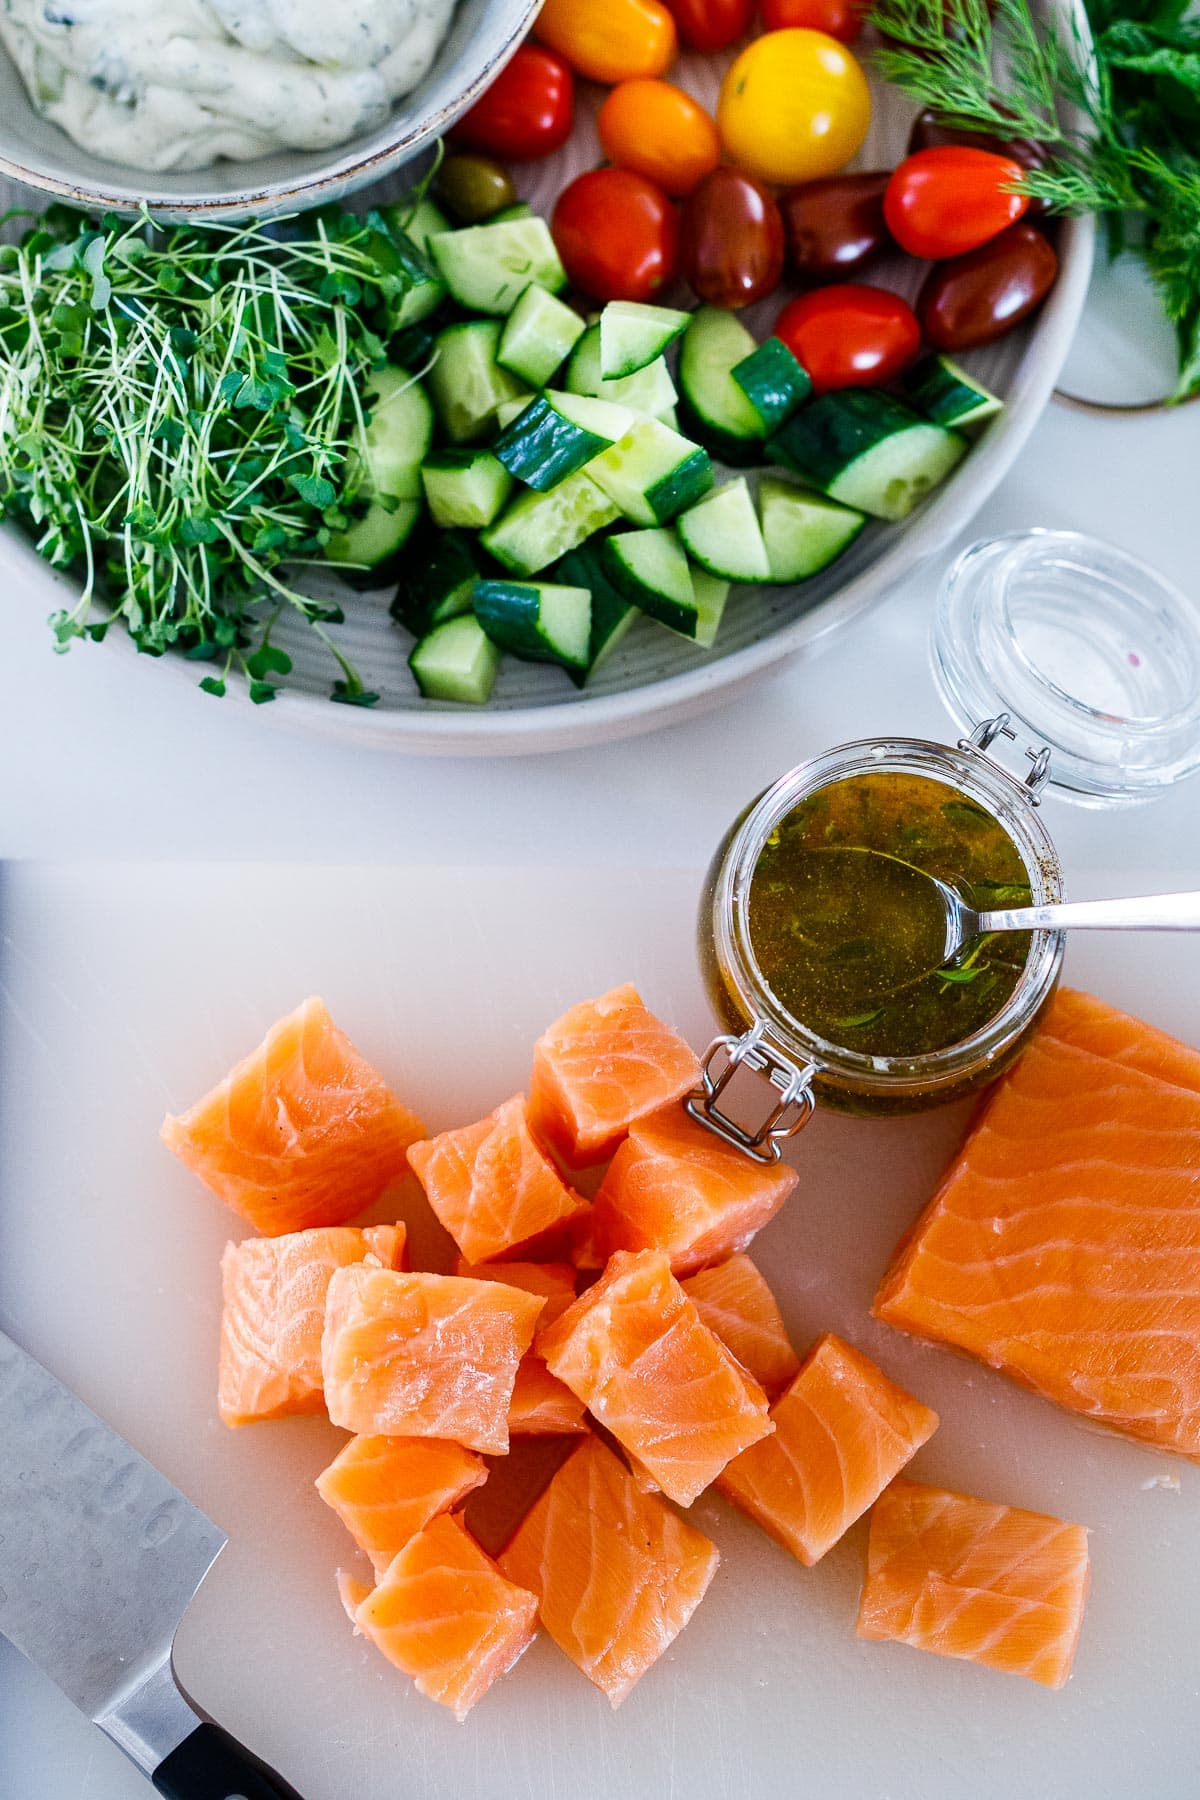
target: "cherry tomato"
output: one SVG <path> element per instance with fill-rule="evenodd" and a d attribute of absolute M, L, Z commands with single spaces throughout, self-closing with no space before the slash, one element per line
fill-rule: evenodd
<path fill-rule="evenodd" d="M 675 210 L 663 191 L 641 176 L 625 169 L 603 168 L 580 175 L 560 195 L 551 220 L 551 230 L 562 261 L 573 284 L 597 300 L 647 301 L 674 275 L 678 256 L 679 226 Z"/>
<path fill-rule="evenodd" d="M 681 271 L 701 300 L 715 306 L 736 309 L 768 296 L 777 287 L 782 275 L 784 256 L 784 230 L 777 202 L 761 184 L 742 171 L 725 165 L 715 169 L 696 187 L 686 201 L 681 222 Z"/>
<path fill-rule="evenodd" d="M 819 31 L 791 29 L 766 34 L 753 42 L 735 59 L 722 84 L 717 117 L 724 148 L 733 162 L 764 181 L 789 185 L 835 173 L 851 160 L 863 142 L 869 125 L 871 105 L 868 84 L 859 64 L 844 46 Z"/>
<path fill-rule="evenodd" d="M 521 45 L 490 87 L 450 130 L 450 139 L 465 146 L 518 161 L 538 159 L 559 150 L 571 133 L 574 116 L 574 78 L 565 61 L 550 51 L 528 43 Z"/>
<path fill-rule="evenodd" d="M 663 0 L 674 17 L 681 39 L 690 47 L 708 53 L 727 48 L 749 32 L 755 0 Z"/>
<path fill-rule="evenodd" d="M 580 75 L 610 85 L 633 77 L 656 77 L 666 73 L 678 51 L 677 31 L 671 13 L 656 0 L 545 0 L 533 26 L 533 36 L 559 54 Z"/>
<path fill-rule="evenodd" d="M 684 91 L 664 81 L 638 78 L 621 83 L 609 94 L 598 115 L 597 127 L 603 151 L 610 162 L 645 176 L 673 196 L 685 195 L 720 162 L 720 144 L 716 126 L 704 109 Z"/>
<path fill-rule="evenodd" d="M 1028 317 L 1044 299 L 1057 279 L 1057 255 L 1042 233 L 1022 220 L 970 253 L 936 265 L 928 274 L 917 300 L 917 311 L 926 340 L 938 350 L 960 351 L 991 343 Z"/>
<path fill-rule="evenodd" d="M 923 150 L 903 160 L 893 173 L 884 196 L 885 220 L 894 239 L 913 256 L 934 259 L 957 256 L 979 247 L 1021 218 L 1028 208 L 1028 197 L 1004 190 L 1020 179 L 1024 170 L 1014 159 L 969 146 L 945 146 Z"/>
<path fill-rule="evenodd" d="M 891 291 L 865 285 L 846 284 L 815 290 L 790 302 L 781 313 L 773 329 L 807 370 L 817 393 L 853 386 L 877 386 L 891 381 L 913 362 L 920 349 L 921 332 L 911 308 Z"/>
<path fill-rule="evenodd" d="M 1045 168 L 1047 160 L 1046 144 L 1028 138 L 1016 137 L 1007 139 L 987 133 L 970 131 L 947 125 L 933 109 L 924 109 L 913 123 L 907 148 L 910 155 L 922 150 L 949 145 L 967 146 L 988 150 L 1002 156 L 1010 157 L 1027 171 Z M 1030 199 L 1029 216 L 1043 216 L 1046 212 L 1046 203 L 1039 199 Z"/>
<path fill-rule="evenodd" d="M 803 281 L 826 282 L 845 278 L 855 273 L 891 244 L 883 213 L 883 198 L 891 172 L 841 174 L 798 186 L 780 195 L 790 266 Z"/>
<path fill-rule="evenodd" d="M 760 12 L 764 30 L 769 31 L 791 28 L 806 28 L 820 31 L 846 44 L 853 43 L 860 33 L 867 0 L 761 0 Z"/>

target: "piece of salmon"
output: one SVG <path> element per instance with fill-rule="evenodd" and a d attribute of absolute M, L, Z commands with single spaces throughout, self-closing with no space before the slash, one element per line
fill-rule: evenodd
<path fill-rule="evenodd" d="M 567 1186 L 530 1131 L 524 1096 L 516 1095 L 479 1122 L 409 1146 L 408 1161 L 424 1189 L 433 1211 L 467 1260 L 484 1263 L 502 1257 L 515 1257 L 556 1231 L 563 1232 L 590 1209 L 587 1201 Z"/>
<path fill-rule="evenodd" d="M 669 1256 L 674 1273 L 687 1274 L 742 1250 L 781 1207 L 797 1185 L 798 1173 L 785 1164 L 758 1165 L 674 1106 L 635 1122 L 614 1158 L 597 1193 L 592 1218 L 594 1245 L 602 1261 L 618 1250 L 660 1249 Z"/>
<path fill-rule="evenodd" d="M 239 1064 L 213 1090 L 180 1116 L 168 1115 L 161 1129 L 162 1140 L 216 1195 L 263 1234 L 274 1235 L 342 1223 L 374 1204 L 404 1173 L 406 1148 L 425 1134 L 421 1121 L 398 1101 L 377 1072 L 332 1021 L 322 1000 L 312 997 L 272 1027 L 262 1044 Z"/>
<path fill-rule="evenodd" d="M 448 1707 L 461 1722 L 482 1696 L 522 1655 L 536 1634 L 537 1596 L 508 1579 L 483 1551 L 457 1516 L 444 1513 L 408 1541 L 355 1612 L 355 1625 L 394 1664 L 413 1679 L 418 1692 Z"/>
<path fill-rule="evenodd" d="M 881 1496 L 871 1516 L 866 1577 L 856 1629 L 861 1638 L 898 1641 L 941 1655 L 965 1659 L 1024 1676 L 1052 1688 L 1061 1688 L 1070 1676 L 1089 1586 L 1087 1528 L 1045 1515 L 899 1479 Z"/>
<path fill-rule="evenodd" d="M 875 1316 L 903 1330 L 963 1349 L 1066 1408 L 1136 1439 L 1200 1460 L 1200 1053 L 1087 995 L 1060 990 L 1023 1057 L 993 1091 L 934 1197 L 897 1253 L 874 1301 Z"/>
<path fill-rule="evenodd" d="M 356 1614 L 358 1608 L 371 1592 L 371 1588 L 351 1572 L 339 1568 L 335 1573 L 335 1580 L 338 1592 L 338 1596 L 344 1611 L 357 1632 Z"/>
<path fill-rule="evenodd" d="M 572 1007 L 548 1028 L 535 1047 L 530 1088 L 530 1115 L 533 1129 L 572 1168 L 582 1168 L 608 1160 L 635 1120 L 681 1098 L 699 1085 L 699 1061 L 678 1034 L 649 1011 L 633 984 L 625 984 L 600 997 Z"/>
<path fill-rule="evenodd" d="M 458 1444 L 425 1437 L 354 1436 L 315 1481 L 317 1492 L 338 1515 L 379 1575 L 385 1570 L 397 1552 L 435 1517 L 458 1506 L 468 1494 L 486 1482 L 488 1471 L 481 1455 Z"/>
<path fill-rule="evenodd" d="M 534 1348 L 525 1354 L 518 1369 L 509 1410 L 509 1436 L 577 1434 L 585 1429 L 585 1406 L 563 1383 L 553 1377 Z M 513 1262 L 474 1265 L 459 1257 L 455 1273 L 469 1278 L 499 1280 L 545 1298 L 545 1306 L 539 1320 L 539 1329 L 555 1321 L 575 1301 L 576 1270 L 569 1263 L 540 1264 Z"/>
<path fill-rule="evenodd" d="M 681 1281 L 683 1289 L 695 1303 L 701 1318 L 758 1382 L 771 1399 L 778 1395 L 798 1372 L 801 1363 L 791 1343 L 776 1300 L 764 1277 L 748 1256 L 738 1253 Z"/>
<path fill-rule="evenodd" d="M 685 1506 L 692 1502 L 736 1454 L 772 1431 L 766 1395 L 707 1326 L 671 1272 L 666 1255 L 654 1252 L 615 1254 L 598 1282 L 537 1338 L 537 1348 L 553 1374 L 563 1381 L 629 1454 L 637 1478 Z"/>
<path fill-rule="evenodd" d="M 717 1479 L 716 1488 L 806 1566 L 814 1565 L 870 1506 L 938 1426 L 937 1415 L 888 1378 L 868 1357 L 828 1332 L 819 1338 L 786 1392 L 770 1410 L 776 1432 L 739 1455 Z"/>
<path fill-rule="evenodd" d="M 293 1414 L 317 1413 L 324 1409 L 321 1352 L 327 1293 L 334 1271 L 363 1261 L 392 1270 L 404 1266 L 405 1226 L 397 1226 L 315 1228 L 274 1238 L 257 1238 L 226 1246 L 222 1259 L 223 1306 L 218 1367 L 218 1412 L 224 1423 L 232 1427 Z"/>
<path fill-rule="evenodd" d="M 705 1593 L 720 1560 L 716 1547 L 655 1495 L 641 1492 L 618 1457 L 590 1433 L 553 1477 L 500 1556 L 500 1566 L 509 1577 L 538 1596 L 540 1621 L 556 1644 L 616 1707 L 684 1628 Z"/>
<path fill-rule="evenodd" d="M 325 1400 L 331 1420 L 353 1432 L 369 1436 L 413 1436 L 446 1439 L 479 1451 L 502 1453 L 509 1447 L 507 1416 L 518 1366 L 529 1347 L 544 1300 L 503 1283 L 429 1274 L 402 1274 L 359 1266 L 336 1271 L 329 1285 L 322 1353 Z"/>

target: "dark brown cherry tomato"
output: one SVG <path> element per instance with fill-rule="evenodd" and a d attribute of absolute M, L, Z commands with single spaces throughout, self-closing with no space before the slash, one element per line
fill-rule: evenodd
<path fill-rule="evenodd" d="M 780 200 L 790 266 L 802 280 L 822 283 L 851 277 L 890 244 L 882 202 L 891 172 L 841 174 L 801 184 L 782 193 Z"/>
<path fill-rule="evenodd" d="M 754 9 L 754 0 L 663 0 L 674 18 L 682 42 L 694 49 L 709 52 L 725 49 L 748 33 Z"/>
<path fill-rule="evenodd" d="M 794 28 L 815 29 L 846 44 L 854 42 L 860 33 L 865 12 L 869 7 L 869 0 L 761 0 L 760 12 L 763 29 L 767 31 Z"/>
<path fill-rule="evenodd" d="M 730 166 L 720 166 L 703 179 L 686 200 L 681 223 L 681 271 L 701 300 L 715 306 L 734 310 L 765 298 L 780 284 L 784 261 L 784 228 L 778 205 L 767 189 L 754 178 Z"/>
<path fill-rule="evenodd" d="M 597 300 L 647 301 L 674 276 L 678 259 L 679 223 L 675 210 L 665 192 L 643 177 L 625 169 L 605 167 L 585 173 L 569 184 L 557 200 L 550 228 L 568 276 L 577 287 Z"/>
<path fill-rule="evenodd" d="M 552 51 L 531 43 L 524 43 L 477 102 L 452 126 L 449 135 L 454 142 L 516 161 L 539 159 L 553 153 L 565 143 L 573 128 L 575 87 L 574 77 L 568 65 Z"/>
<path fill-rule="evenodd" d="M 462 152 L 445 156 L 433 180 L 433 195 L 461 224 L 468 225 L 484 222 L 516 200 L 516 190 L 511 178 L 503 166 L 492 158 L 472 152 Z"/>
<path fill-rule="evenodd" d="M 1056 254 L 1041 232 L 1022 220 L 986 244 L 962 256 L 934 265 L 919 294 L 916 311 L 927 342 L 938 350 L 959 351 L 991 343 L 1024 320 L 1040 305 L 1054 284 L 1058 266 Z"/>
<path fill-rule="evenodd" d="M 885 222 L 893 238 L 911 255 L 932 260 L 957 256 L 978 248 L 1022 217 L 1028 208 L 1028 197 L 1010 190 L 1024 172 L 1017 161 L 974 146 L 942 146 L 918 152 L 902 160 L 891 176 L 884 197 Z"/>
<path fill-rule="evenodd" d="M 910 155 L 925 149 L 947 146 L 974 146 L 1011 158 L 1027 171 L 1044 168 L 1047 158 L 1046 145 L 1020 136 L 1007 139 L 988 133 L 968 131 L 948 125 L 931 109 L 926 109 L 919 114 L 912 127 L 907 148 Z M 1031 199 L 1028 216 L 1040 216 L 1045 214 L 1045 203 L 1039 199 Z"/>
<path fill-rule="evenodd" d="M 860 284 L 844 284 L 815 290 L 790 302 L 781 313 L 773 329 L 809 373 L 816 393 L 853 386 L 877 386 L 891 381 L 912 363 L 919 351 L 921 336 L 916 317 L 903 299 L 888 290 Z"/>

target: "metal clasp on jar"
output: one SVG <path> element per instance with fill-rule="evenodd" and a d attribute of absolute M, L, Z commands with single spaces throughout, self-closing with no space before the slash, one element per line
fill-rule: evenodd
<path fill-rule="evenodd" d="M 701 1068 L 701 1086 L 683 1102 L 689 1115 L 756 1162 L 767 1165 L 780 1161 L 783 1142 L 797 1134 L 807 1123 L 816 1105 L 810 1088 L 816 1071 L 812 1064 L 797 1064 L 771 1039 L 768 1027 L 761 1021 L 743 1036 L 720 1036 L 710 1045 Z M 765 1118 L 757 1125 L 743 1124 L 724 1111 L 722 1103 L 733 1078 L 742 1067 L 764 1076 L 778 1096 Z"/>
<path fill-rule="evenodd" d="M 964 752 L 973 751 L 986 756 L 998 738 L 1016 742 L 1016 734 L 1011 727 L 1009 713 L 1003 712 L 993 718 L 982 721 L 969 736 L 958 739 L 958 748 Z M 1041 792 L 1050 778 L 1051 751 L 1044 745 L 1038 748 L 1026 747 L 1024 755 L 1033 765 L 1022 781 L 1032 805 L 1039 806 L 1041 802 Z M 1003 767 L 995 757 L 989 757 L 999 767 Z"/>

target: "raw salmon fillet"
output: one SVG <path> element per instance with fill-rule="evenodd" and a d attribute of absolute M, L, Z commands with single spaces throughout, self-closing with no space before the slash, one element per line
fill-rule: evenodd
<path fill-rule="evenodd" d="M 538 1595 L 540 1620 L 559 1648 L 617 1706 L 684 1628 L 705 1593 L 719 1562 L 718 1549 L 655 1495 L 641 1493 L 619 1458 L 590 1433 L 562 1466 L 515 1533 L 499 1562 L 507 1576 Z"/>
<path fill-rule="evenodd" d="M 784 1395 L 770 1410 L 776 1432 L 738 1456 L 717 1479 L 717 1489 L 807 1567 L 815 1564 L 870 1506 L 938 1426 L 937 1415 L 893 1382 L 868 1358 L 830 1333 L 820 1337 Z"/>
<path fill-rule="evenodd" d="M 406 1544 L 356 1611 L 355 1624 L 396 1666 L 413 1679 L 418 1692 L 450 1708 L 460 1722 L 495 1681 L 512 1667 L 536 1635 L 537 1596 L 506 1578 L 455 1516 L 443 1513 Z"/>
<path fill-rule="evenodd" d="M 561 1382 L 551 1374 L 536 1350 L 530 1349 L 523 1358 L 517 1372 L 508 1418 L 510 1436 L 577 1434 L 585 1429 L 585 1405 Z M 455 1274 L 469 1278 L 498 1280 L 545 1297 L 545 1306 L 538 1323 L 541 1328 L 557 1319 L 574 1302 L 576 1272 L 570 1264 L 511 1263 L 474 1265 L 459 1257 Z"/>
<path fill-rule="evenodd" d="M 874 1301 L 875 1316 L 908 1332 L 957 1346 L 1061 1405 L 1133 1438 L 1200 1460 L 1200 1053 L 1086 995 L 1061 990 L 1025 1054 L 994 1090 L 936 1195 L 898 1251 Z"/>
<path fill-rule="evenodd" d="M 766 1280 L 748 1256 L 736 1253 L 724 1262 L 698 1272 L 680 1283 L 695 1304 L 702 1320 L 737 1358 L 771 1398 L 778 1394 L 798 1372 L 801 1363 L 789 1339 L 780 1311 Z"/>
<path fill-rule="evenodd" d="M 263 1234 L 272 1235 L 343 1223 L 375 1203 L 389 1186 L 404 1174 L 406 1148 L 425 1133 L 420 1120 L 399 1102 L 376 1071 L 332 1021 L 321 999 L 311 998 L 271 1028 L 262 1044 L 213 1090 L 179 1117 L 168 1115 L 160 1131 L 164 1142 L 215 1194 Z"/>
<path fill-rule="evenodd" d="M 326 1405 L 333 1422 L 361 1435 L 444 1438 L 479 1451 L 503 1453 L 508 1447 L 507 1415 L 518 1365 L 531 1342 L 543 1299 L 504 1284 L 429 1274 L 402 1274 L 359 1266 L 336 1271 L 329 1285 L 322 1356 Z"/>
<path fill-rule="evenodd" d="M 479 1263 L 514 1254 L 557 1228 L 567 1226 L 588 1211 L 588 1203 L 565 1184 L 530 1132 L 523 1095 L 514 1096 L 481 1122 L 409 1146 L 408 1159 L 436 1215 L 466 1258 Z"/>
<path fill-rule="evenodd" d="M 637 1477 L 683 1505 L 690 1504 L 735 1455 L 773 1430 L 764 1392 L 701 1320 L 696 1307 L 673 1277 L 666 1256 L 657 1252 L 616 1253 L 598 1282 L 537 1338 L 537 1348 L 552 1372 L 570 1388 L 629 1454 Z"/>
<path fill-rule="evenodd" d="M 699 1084 L 699 1060 L 682 1039 L 646 1008 L 636 988 L 628 983 L 597 999 L 574 1006 L 547 1029 L 535 1047 L 530 1089 L 530 1116 L 534 1131 L 572 1168 L 586 1167 L 607 1160 L 635 1120 L 684 1096 Z"/>
<path fill-rule="evenodd" d="M 487 1479 L 487 1466 L 478 1454 L 455 1443 L 424 1437 L 355 1436 L 314 1483 L 319 1494 L 338 1515 L 380 1575 L 398 1551 L 436 1516 L 453 1508 Z"/>
<path fill-rule="evenodd" d="M 1042 1514 L 993 1503 L 900 1479 L 881 1496 L 872 1513 L 866 1575 L 857 1626 L 860 1638 L 898 1641 L 942 1655 L 969 1660 L 1023 1676 L 1053 1688 L 1062 1688 L 1070 1674 L 1087 1597 L 1089 1562 L 1086 1528 Z"/>
<path fill-rule="evenodd" d="M 404 1259 L 405 1227 L 399 1225 L 359 1228 L 343 1226 L 312 1229 L 275 1238 L 258 1238 L 226 1246 L 222 1259 L 223 1306 L 218 1368 L 218 1411 L 225 1425 L 234 1426 L 289 1415 L 323 1411 L 321 1345 L 328 1287 L 335 1270 L 365 1260 L 384 1268 L 400 1268 Z"/>
<path fill-rule="evenodd" d="M 618 1250 L 662 1250 L 669 1256 L 674 1273 L 687 1274 L 742 1250 L 780 1208 L 797 1185 L 798 1173 L 783 1163 L 763 1167 L 725 1144 L 705 1127 L 691 1120 L 679 1107 L 672 1107 L 634 1123 L 612 1162 L 597 1193 L 592 1220 L 595 1246 L 602 1261 Z"/>

